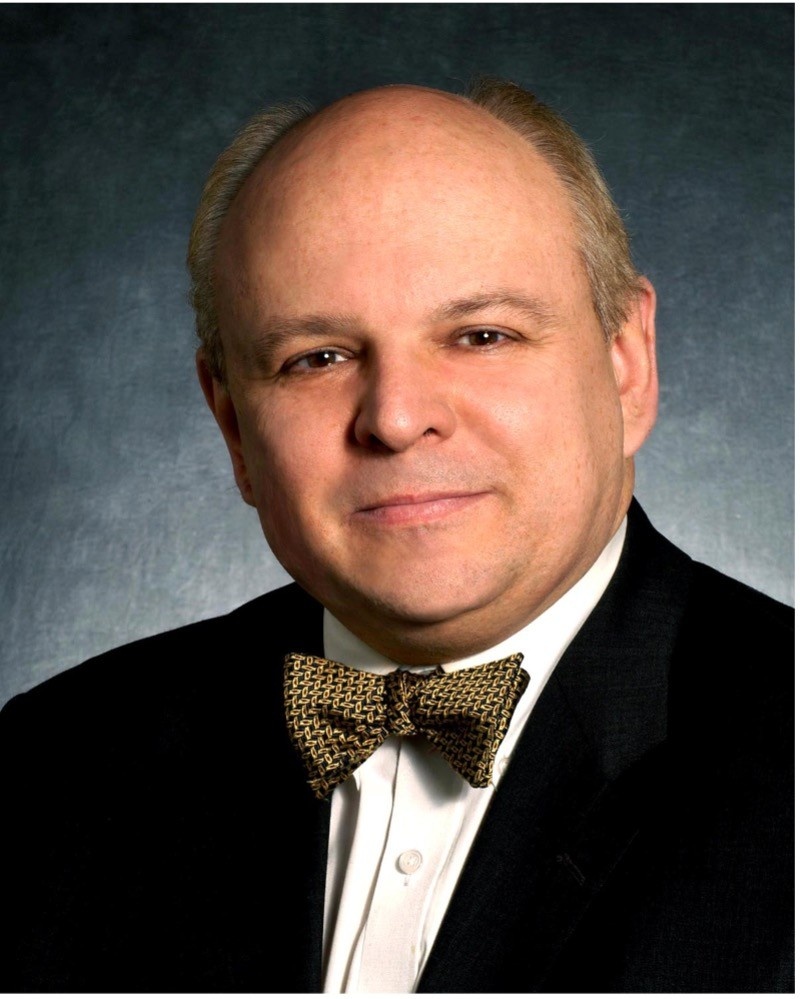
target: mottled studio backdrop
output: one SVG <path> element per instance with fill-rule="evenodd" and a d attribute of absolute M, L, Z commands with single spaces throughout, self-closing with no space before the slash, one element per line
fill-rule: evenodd
<path fill-rule="evenodd" d="M 263 104 L 300 95 L 316 104 L 369 85 L 408 81 L 457 91 L 477 71 L 515 79 L 561 110 L 591 144 L 630 223 L 637 263 L 660 291 L 661 419 L 639 462 L 639 496 L 655 525 L 694 555 L 782 599 L 792 600 L 792 310 L 793 8 L 789 5 L 389 4 L 377 5 L 3 5 L 0 9 L 2 240 L 0 279 L 2 394 L 0 701 L 33 682 L 124 641 L 224 611 L 286 580 L 262 541 L 255 513 L 241 503 L 229 473 L 226 452 L 194 381 L 192 317 L 186 304 L 185 243 L 197 197 L 212 160 L 246 117 Z"/>

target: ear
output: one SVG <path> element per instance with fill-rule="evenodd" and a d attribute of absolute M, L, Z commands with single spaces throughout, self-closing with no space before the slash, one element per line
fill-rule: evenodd
<path fill-rule="evenodd" d="M 622 408 L 624 432 L 624 456 L 629 459 L 637 452 L 647 437 L 656 421 L 658 401 L 658 384 L 655 341 L 656 294 L 651 282 L 642 276 L 640 280 L 640 290 L 627 319 L 611 344 L 610 352 Z"/>
<path fill-rule="evenodd" d="M 244 458 L 237 414 L 230 393 L 226 387 L 212 375 L 202 347 L 196 353 L 196 368 L 201 387 L 207 402 L 221 431 L 230 455 L 235 480 L 244 501 L 250 505 L 255 506 L 253 492 Z"/>

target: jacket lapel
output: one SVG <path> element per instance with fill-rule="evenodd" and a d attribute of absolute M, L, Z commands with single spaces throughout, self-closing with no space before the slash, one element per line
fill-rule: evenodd
<path fill-rule="evenodd" d="M 593 899 L 609 882 L 647 813 L 665 750 L 668 671 L 687 594 L 690 560 L 653 530 L 635 502 L 630 509 L 625 549 L 611 585 L 562 658 L 537 703 L 482 826 L 420 982 L 419 992 L 521 991 L 537 990 Z"/>

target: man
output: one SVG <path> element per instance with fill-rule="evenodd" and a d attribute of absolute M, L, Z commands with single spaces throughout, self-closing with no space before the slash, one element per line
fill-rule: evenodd
<path fill-rule="evenodd" d="M 394 86 L 351 96 L 316 114 L 288 108 L 255 119 L 217 163 L 202 197 L 190 248 L 202 388 L 226 441 L 242 498 L 257 509 L 267 541 L 297 583 L 228 615 L 111 652 L 10 702 L 2 732 L 10 768 L 5 976 L 11 989 L 198 991 L 791 991 L 789 611 L 690 559 L 654 532 L 633 500 L 633 458 L 655 421 L 654 288 L 631 268 L 624 228 L 588 153 L 563 122 L 514 85 L 485 83 L 468 99 L 419 88 Z"/>

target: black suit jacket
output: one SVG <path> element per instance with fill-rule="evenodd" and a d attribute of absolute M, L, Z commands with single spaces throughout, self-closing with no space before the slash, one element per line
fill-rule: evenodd
<path fill-rule="evenodd" d="M 620 566 L 603 598 L 563 657 L 540 697 L 475 843 L 421 980 L 420 992 L 792 991 L 791 611 L 690 559 L 655 532 L 634 503 Z M 10 701 L 2 715 L 3 802 L 1 987 L 13 991 L 318 991 L 321 986 L 321 935 L 329 805 L 312 797 L 286 736 L 281 703 L 281 664 L 287 651 L 322 654 L 321 607 L 292 585 L 219 618 L 126 646 L 79 666 Z"/>

